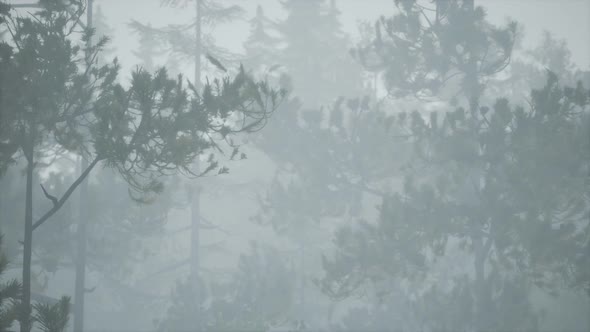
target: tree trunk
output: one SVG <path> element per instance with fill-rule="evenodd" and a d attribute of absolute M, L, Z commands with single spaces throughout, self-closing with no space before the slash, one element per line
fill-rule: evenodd
<path fill-rule="evenodd" d="M 196 16 L 195 31 L 195 49 L 194 62 L 195 66 L 194 79 L 194 85 L 198 92 L 199 88 L 200 90 L 201 84 L 200 80 L 201 74 L 201 66 L 202 44 L 202 34 L 201 30 L 202 20 L 202 9 L 201 11 L 202 4 L 202 0 L 195 0 L 195 12 Z"/>
<path fill-rule="evenodd" d="M 199 189 L 197 186 L 191 194 L 191 218 L 192 222 L 191 235 L 191 248 L 190 271 L 190 284 L 195 296 L 196 310 L 195 317 L 195 321 L 197 325 L 197 331 L 200 331 L 201 322 L 200 321 L 200 292 L 199 271 L 200 261 L 199 263 L 200 227 L 200 204 Z"/>
<path fill-rule="evenodd" d="M 25 221 L 24 243 L 23 258 L 22 296 L 22 307 L 20 323 L 20 332 L 29 332 L 31 329 L 30 321 L 31 313 L 31 268 L 32 248 L 33 226 L 32 211 L 33 207 L 32 190 L 33 174 L 34 164 L 32 151 L 30 151 L 27 163 L 26 174 L 26 190 Z"/>
<path fill-rule="evenodd" d="M 476 53 L 472 48 L 469 52 L 469 57 L 467 65 L 467 69 L 465 73 L 466 77 L 465 79 L 466 87 L 466 97 L 468 98 L 469 106 L 474 122 L 477 118 L 477 112 L 481 90 L 479 84 L 477 62 Z M 468 11 L 474 12 L 475 8 L 474 4 L 474 0 L 465 0 L 463 4 Z"/>
<path fill-rule="evenodd" d="M 435 4 L 435 26 L 439 27 L 438 26 L 440 23 L 441 11 L 440 2 L 439 0 L 435 0 L 434 2 Z"/>
<path fill-rule="evenodd" d="M 190 283 L 194 293 L 197 312 L 195 314 L 196 329 L 200 332 L 202 326 L 200 316 L 200 294 L 199 271 L 199 253 L 200 213 L 200 193 L 201 189 L 198 186 L 192 190 L 189 196 L 190 201 L 191 217 L 190 272 Z M 196 21 L 195 28 L 195 47 L 194 62 L 195 66 L 194 81 L 194 85 L 198 91 L 200 89 L 201 61 L 202 46 L 201 43 L 201 27 L 202 21 L 201 12 L 202 0 L 195 0 Z M 197 156 L 195 163 L 195 172 L 197 175 L 200 171 L 200 162 Z"/>
<path fill-rule="evenodd" d="M 5 221 L 5 211 L 6 211 L 3 207 L 4 203 L 3 202 L 5 198 L 4 196 L 4 192 L 7 191 L 7 188 L 4 188 L 5 181 L 4 183 L 3 177 L 0 177 L 0 231 L 2 231 L 2 226 Z"/>
<path fill-rule="evenodd" d="M 305 257 L 305 244 L 303 244 L 301 248 L 301 272 L 300 270 L 301 278 L 301 320 L 304 321 L 306 320 L 306 278 Z"/>
<path fill-rule="evenodd" d="M 74 332 L 80 332 L 84 330 L 84 319 L 85 287 L 86 257 L 87 233 L 87 222 L 89 217 L 88 212 L 88 180 L 86 177 L 81 184 L 78 219 L 78 223 L 76 231 L 77 253 L 75 262 L 76 266 L 75 285 L 73 319 L 74 317 L 73 328 Z M 88 0 L 87 5 L 87 16 L 86 25 L 89 30 L 93 27 L 93 0 Z M 80 176 L 89 166 L 87 158 L 80 156 Z M 87 42 L 87 47 L 90 47 L 92 43 L 91 37 Z"/>
<path fill-rule="evenodd" d="M 306 268 L 305 263 L 306 245 L 306 241 L 305 222 L 302 226 L 303 230 L 303 234 L 300 245 L 300 279 L 301 277 L 300 284 L 301 282 L 300 296 L 301 306 L 300 311 L 301 317 L 301 321 L 305 322 L 306 318 Z"/>
<path fill-rule="evenodd" d="M 73 323 L 74 332 L 81 332 L 84 328 L 84 312 L 85 290 L 85 279 L 86 257 L 87 233 L 88 210 L 87 206 L 88 198 L 88 181 L 86 178 L 81 184 L 80 191 L 80 195 L 78 219 L 78 223 L 76 231 L 77 251 L 76 262 L 75 260 L 76 267 L 74 305 L 74 325 Z M 84 158 L 80 158 L 80 172 L 81 172 L 88 167 L 88 161 Z"/>
<path fill-rule="evenodd" d="M 486 277 L 485 266 L 490 249 L 491 241 L 489 238 L 484 244 L 483 237 L 476 237 L 474 241 L 475 258 L 474 262 L 475 276 L 475 325 L 476 331 L 487 331 L 491 329 L 492 322 L 490 319 L 490 313 L 491 296 L 490 285 Z"/>
<path fill-rule="evenodd" d="M 485 269 L 484 262 L 481 257 L 480 252 L 476 252 L 474 265 L 475 269 L 475 303 L 476 315 L 475 313 L 476 322 L 475 326 L 477 331 L 482 331 L 485 325 L 484 323 L 485 309 L 484 301 Z M 481 249 L 481 244 L 479 246 Z"/>

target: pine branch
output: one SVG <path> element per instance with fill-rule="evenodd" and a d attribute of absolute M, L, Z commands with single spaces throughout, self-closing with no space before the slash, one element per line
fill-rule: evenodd
<path fill-rule="evenodd" d="M 58 211 L 63 205 L 75 190 L 86 178 L 91 171 L 102 158 L 97 156 L 92 162 L 76 180 L 72 183 L 68 189 L 61 198 L 57 202 L 57 204 L 53 206 L 53 208 L 48 211 L 39 219 L 33 224 L 33 231 L 37 228 Z"/>
<path fill-rule="evenodd" d="M 227 72 L 227 70 L 221 63 L 221 62 L 209 54 L 206 54 L 206 57 L 215 67 L 224 72 Z"/>
<path fill-rule="evenodd" d="M 55 207 L 59 204 L 58 199 L 54 196 L 50 195 L 46 190 L 42 184 L 40 184 L 41 187 L 45 196 L 53 203 L 53 207 Z"/>

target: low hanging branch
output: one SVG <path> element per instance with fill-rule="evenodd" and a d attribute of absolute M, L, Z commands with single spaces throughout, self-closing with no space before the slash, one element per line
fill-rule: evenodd
<path fill-rule="evenodd" d="M 64 194 L 58 201 L 56 197 L 49 195 L 43 186 L 41 186 L 44 192 L 45 196 L 53 202 L 53 207 L 48 211 L 39 219 L 33 224 L 33 231 L 37 228 L 58 211 L 63 205 L 79 185 L 86 179 L 88 175 L 100 160 L 103 160 L 98 155 L 78 178 L 72 183 L 68 189 Z"/>
<path fill-rule="evenodd" d="M 43 191 L 45 196 L 50 200 L 52 201 L 54 207 L 58 205 L 58 199 L 54 196 L 49 194 L 46 190 L 42 184 L 40 184 L 41 187 Z"/>

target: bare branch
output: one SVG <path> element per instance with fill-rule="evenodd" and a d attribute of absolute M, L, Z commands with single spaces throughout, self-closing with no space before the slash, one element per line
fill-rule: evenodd
<path fill-rule="evenodd" d="M 39 219 L 33 224 L 33 231 L 37 228 L 58 211 L 63 205 L 79 185 L 86 179 L 88 175 L 96 165 L 102 158 L 97 156 L 92 162 L 84 171 L 70 186 L 54 207 L 48 211 Z"/>
<path fill-rule="evenodd" d="M 54 196 L 50 195 L 46 190 L 42 184 L 40 184 L 41 187 L 45 196 L 50 200 L 52 201 L 54 207 L 58 205 L 58 199 Z"/>

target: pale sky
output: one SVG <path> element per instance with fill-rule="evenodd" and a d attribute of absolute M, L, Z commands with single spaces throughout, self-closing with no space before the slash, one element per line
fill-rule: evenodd
<path fill-rule="evenodd" d="M 531 47 L 537 45 L 544 30 L 552 32 L 556 38 L 566 38 L 572 53 L 572 59 L 577 66 L 583 69 L 590 69 L 590 0 L 476 0 L 476 5 L 483 5 L 487 10 L 490 21 L 501 25 L 509 17 L 518 21 L 525 26 L 525 39 L 522 46 Z M 101 5 L 109 23 L 117 30 L 113 40 L 117 55 L 126 69 L 131 68 L 137 61 L 131 52 L 137 45 L 136 36 L 132 35 L 126 24 L 133 19 L 144 23 L 151 22 L 153 26 L 162 26 L 168 24 L 179 24 L 189 22 L 194 13 L 191 7 L 182 9 L 162 7 L 159 0 L 95 0 L 96 5 Z M 247 20 L 254 15 L 255 8 L 258 4 L 262 5 L 268 17 L 280 17 L 284 15 L 278 0 L 218 0 L 222 3 L 241 5 L 247 12 L 247 16 L 240 22 L 220 27 L 216 31 L 216 40 L 222 45 L 234 51 L 239 51 L 248 34 Z M 389 16 L 395 12 L 393 0 L 335 0 L 342 13 L 341 19 L 345 30 L 354 37 L 357 33 L 357 23 L 362 20 L 373 21 L 381 15 Z M 30 2 L 30 0 L 14 0 L 12 2 Z"/>

